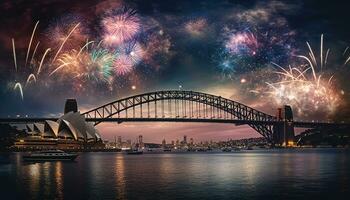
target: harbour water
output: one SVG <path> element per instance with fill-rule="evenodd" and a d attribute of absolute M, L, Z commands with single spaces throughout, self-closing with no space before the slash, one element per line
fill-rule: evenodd
<path fill-rule="evenodd" d="M 127 155 L 122 153 L 106 152 L 80 153 L 76 161 L 64 161 L 29 163 L 22 160 L 22 153 L 10 153 L 9 162 L 0 164 L 0 191 L 2 199 L 348 199 L 350 195 L 350 150 L 344 149 L 286 149 L 284 150 L 244 151 L 227 153 L 159 153 L 137 155 Z"/>

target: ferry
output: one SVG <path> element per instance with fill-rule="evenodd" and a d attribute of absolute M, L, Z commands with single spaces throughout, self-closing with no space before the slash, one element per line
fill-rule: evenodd
<path fill-rule="evenodd" d="M 26 161 L 50 161 L 67 160 L 74 160 L 78 156 L 77 154 L 67 153 L 61 150 L 45 150 L 47 151 L 34 152 L 27 155 L 24 155 L 23 158 Z"/>
<path fill-rule="evenodd" d="M 128 154 L 133 155 L 138 155 L 143 154 L 143 151 L 140 149 L 131 149 L 125 152 Z"/>

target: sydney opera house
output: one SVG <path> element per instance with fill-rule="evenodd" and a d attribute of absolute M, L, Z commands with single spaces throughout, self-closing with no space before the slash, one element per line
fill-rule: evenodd
<path fill-rule="evenodd" d="M 67 104 L 66 102 L 65 114 L 56 121 L 46 120 L 45 122 L 30 124 L 26 124 L 26 136 L 19 138 L 18 139 L 15 144 L 15 147 L 19 149 L 50 149 L 54 148 L 63 149 L 87 149 L 102 148 L 103 146 L 102 140 L 100 135 L 95 127 L 90 123 L 85 121 L 85 118 L 77 110 L 73 105 L 73 109 L 67 109 Z"/>

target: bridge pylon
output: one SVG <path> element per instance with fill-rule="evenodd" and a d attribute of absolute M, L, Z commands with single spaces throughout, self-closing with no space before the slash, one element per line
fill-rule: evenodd
<path fill-rule="evenodd" d="M 286 105 L 282 108 L 284 109 L 280 108 L 278 110 L 277 120 L 281 123 L 277 123 L 273 128 L 273 141 L 275 145 L 280 146 L 294 146 L 295 133 L 294 132 L 293 112 L 291 107 L 287 105 Z"/>
<path fill-rule="evenodd" d="M 64 110 L 64 114 L 68 113 L 69 112 L 76 112 L 78 111 L 78 107 L 76 99 L 66 99 Z"/>

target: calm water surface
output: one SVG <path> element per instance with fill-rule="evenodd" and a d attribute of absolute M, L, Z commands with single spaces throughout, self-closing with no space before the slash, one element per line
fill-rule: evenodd
<path fill-rule="evenodd" d="M 292 150 L 246 151 L 230 153 L 170 153 L 135 155 L 125 155 L 121 153 L 81 153 L 75 162 L 63 162 L 59 161 L 53 162 L 32 163 L 22 162 L 21 153 L 10 154 L 10 164 L 0 164 L 0 199 L 258 199 L 350 199 L 350 150 L 338 149 L 299 149 Z"/>

